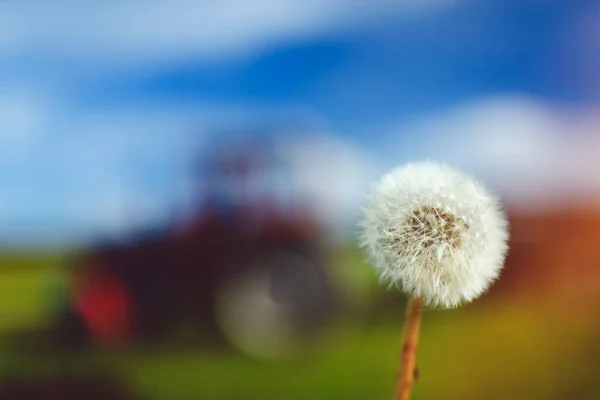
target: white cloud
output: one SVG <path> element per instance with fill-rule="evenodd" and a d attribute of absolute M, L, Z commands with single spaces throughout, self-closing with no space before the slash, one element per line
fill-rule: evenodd
<path fill-rule="evenodd" d="M 411 126 L 399 129 L 410 133 L 415 141 L 409 145 L 414 146 L 413 158 L 432 158 L 446 161 L 473 171 L 491 181 L 501 189 L 502 194 L 517 204 L 528 205 L 552 204 L 558 202 L 572 201 L 600 192 L 600 161 L 597 155 L 600 148 L 600 119 L 592 112 L 584 113 L 563 108 L 558 105 L 532 98 L 515 95 L 508 95 L 476 99 L 436 115 L 430 115 Z"/>
<path fill-rule="evenodd" d="M 369 153 L 356 144 L 330 132 L 322 131 L 317 134 L 290 138 L 281 144 L 281 153 L 289 163 L 292 169 L 291 181 L 294 187 L 294 195 L 299 199 L 307 200 L 319 218 L 336 234 L 340 234 L 346 237 L 355 233 L 353 227 L 348 231 L 347 223 L 353 221 L 358 214 L 362 203 L 371 183 L 377 176 L 377 164 Z"/>

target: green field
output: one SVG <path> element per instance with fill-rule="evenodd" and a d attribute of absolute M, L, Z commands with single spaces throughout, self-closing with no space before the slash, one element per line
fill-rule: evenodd
<path fill-rule="evenodd" d="M 45 322 L 48 308 L 51 304 L 50 291 L 53 285 L 59 285 L 61 279 L 59 266 L 64 258 L 63 254 L 45 254 L 27 255 L 15 253 L 0 254 L 0 333 L 30 328 Z"/>
<path fill-rule="evenodd" d="M 350 272 L 343 277 L 352 289 L 347 295 L 354 293 L 369 304 L 360 318 L 346 319 L 332 324 L 328 334 L 311 348 L 289 359 L 264 361 L 248 358 L 232 351 L 209 350 L 200 348 L 139 350 L 131 349 L 74 356 L 68 363 L 52 355 L 23 354 L 6 343 L 0 343 L 3 350 L 2 367 L 4 371 L 19 370 L 21 374 L 54 373 L 69 364 L 77 370 L 99 365 L 117 372 L 139 392 L 152 399 L 392 399 L 402 319 L 402 299 L 397 296 L 385 296 L 373 289 L 376 285 L 355 252 L 347 252 L 336 260 Z M 554 316 L 524 304 L 500 304 L 481 307 L 472 306 L 450 311 L 425 310 L 419 361 L 420 378 L 415 390 L 415 399 L 535 399 L 571 398 L 569 393 L 582 393 L 581 399 L 592 399 L 596 392 L 594 371 L 584 365 L 591 333 L 575 326 L 558 328 Z M 43 328 L 55 298 L 54 291 L 65 279 L 56 268 L 63 257 L 56 255 L 22 256 L 13 254 L 0 256 L 0 334 L 18 335 L 20 331 Z"/>

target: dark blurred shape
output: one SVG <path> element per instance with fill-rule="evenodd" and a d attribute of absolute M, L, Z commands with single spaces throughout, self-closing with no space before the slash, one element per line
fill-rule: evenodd
<path fill-rule="evenodd" d="M 191 217 L 166 229 L 161 234 L 142 235 L 124 243 L 98 246 L 87 251 L 74 261 L 71 270 L 73 282 L 69 304 L 64 307 L 56 332 L 64 344 L 79 345 L 92 342 L 104 345 L 115 345 L 132 342 L 161 343 L 178 331 L 185 329 L 198 333 L 191 336 L 213 341 L 222 341 L 224 333 L 231 341 L 248 343 L 248 338 L 230 337 L 246 331 L 242 325 L 252 324 L 252 335 L 263 337 L 273 331 L 300 339 L 317 330 L 334 309 L 336 298 L 325 269 L 325 261 L 320 224 L 310 210 L 290 193 L 290 177 L 285 175 L 285 165 L 275 155 L 268 143 L 219 146 L 211 150 L 200 165 L 198 178 L 199 196 L 197 210 Z M 254 285 L 258 276 L 265 285 Z M 243 348 L 252 352 L 252 344 Z M 260 321 L 268 321 L 263 328 Z M 268 299 L 262 302 L 251 299 Z"/>
<path fill-rule="evenodd" d="M 0 378 L 0 398 L 4 400 L 79 400 L 83 399 L 90 400 L 138 400 L 142 398 L 128 387 L 121 379 L 114 375 L 97 374 L 87 376 L 64 374 L 52 377 L 23 377 L 19 375 L 7 375 Z"/>

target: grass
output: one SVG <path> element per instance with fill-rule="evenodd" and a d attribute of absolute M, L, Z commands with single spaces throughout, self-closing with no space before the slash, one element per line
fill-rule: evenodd
<path fill-rule="evenodd" d="M 246 358 L 236 353 L 216 353 L 193 351 L 181 353 L 165 352 L 131 352 L 114 356 L 110 361 L 143 393 L 154 399 L 189 399 L 196 398 L 219 399 L 390 399 L 393 394 L 400 339 L 401 319 L 383 324 L 372 325 L 365 329 L 355 328 L 334 332 L 314 349 L 294 359 L 275 361 L 260 361 Z M 550 399 L 578 381 L 576 366 L 583 355 L 581 346 L 576 343 L 561 345 L 564 338 L 551 332 L 552 321 L 518 309 L 497 310 L 494 316 L 480 314 L 475 316 L 457 311 L 458 317 L 437 316 L 432 312 L 425 315 L 424 328 L 418 360 L 421 377 L 415 388 L 414 399 L 462 398 L 467 399 Z M 561 369 L 561 365 L 572 366 Z"/>
<path fill-rule="evenodd" d="M 336 325 L 329 335 L 311 349 L 291 359 L 268 361 L 250 359 L 234 352 L 220 352 L 197 349 L 139 351 L 131 350 L 80 357 L 75 369 L 98 363 L 118 372 L 140 392 L 151 399 L 292 399 L 390 399 L 393 393 L 403 312 L 401 303 L 396 297 L 381 299 L 381 292 L 363 287 L 363 294 L 377 304 L 386 304 L 384 318 Z M 575 390 L 591 390 L 588 382 L 596 382 L 592 372 L 599 363 L 590 363 L 586 348 L 591 331 L 585 332 L 575 324 L 558 329 L 560 323 L 551 311 L 521 302 L 492 304 L 475 304 L 453 311 L 425 311 L 418 363 L 421 376 L 415 387 L 414 399 L 460 398 L 465 399 L 537 399 L 568 398 Z M 13 255 L 0 255 L 0 334 L 34 327 L 46 320 L 50 300 L 55 298 L 53 290 L 64 278 L 53 268 L 63 258 L 58 255 L 31 255 L 20 257 Z M 56 359 L 43 360 L 39 354 L 28 359 L 19 354 L 6 355 L 6 345 L 0 342 L 4 367 L 51 370 L 57 368 Z M 355 253 L 341 255 L 337 262 L 353 270 L 349 264 L 359 265 Z M 590 394 L 595 395 L 600 389 L 596 386 Z M 367 314 L 373 314 L 377 307 L 371 307 Z M 364 279 L 354 277 L 357 282 Z"/>
<path fill-rule="evenodd" d="M 203 352 L 182 354 L 164 353 L 129 355 L 120 359 L 119 366 L 132 378 L 139 390 L 158 399 L 189 399 L 193 398 L 246 399 L 353 399 L 388 398 L 393 389 L 393 377 L 395 369 L 395 356 L 389 357 L 387 362 L 383 361 L 396 341 L 395 332 L 383 331 L 358 338 L 356 333 L 337 338 L 335 343 L 322 343 L 316 352 L 299 358 L 275 361 L 259 361 L 243 357 L 237 354 L 211 354 Z"/>
<path fill-rule="evenodd" d="M 52 301 L 49 291 L 60 282 L 61 277 L 56 268 L 64 257 L 62 254 L 36 254 L 0 253 L 0 334 L 21 329 L 31 328 L 45 321 Z"/>

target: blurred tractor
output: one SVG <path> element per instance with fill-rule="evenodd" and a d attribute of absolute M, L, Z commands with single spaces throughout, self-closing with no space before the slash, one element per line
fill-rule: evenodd
<path fill-rule="evenodd" d="M 188 338 L 217 341 L 224 339 L 244 351 L 262 356 L 281 355 L 297 347 L 302 341 L 323 326 L 336 307 L 336 296 L 325 266 L 321 227 L 309 210 L 293 193 L 293 184 L 288 169 L 274 154 L 270 146 L 254 145 L 215 148 L 199 167 L 195 185 L 199 191 L 194 213 L 159 234 L 140 236 L 124 243 L 98 246 L 79 256 L 70 267 L 71 284 L 68 306 L 63 308 L 56 334 L 67 345 L 91 343 L 110 345 L 126 343 L 178 341 Z"/>

